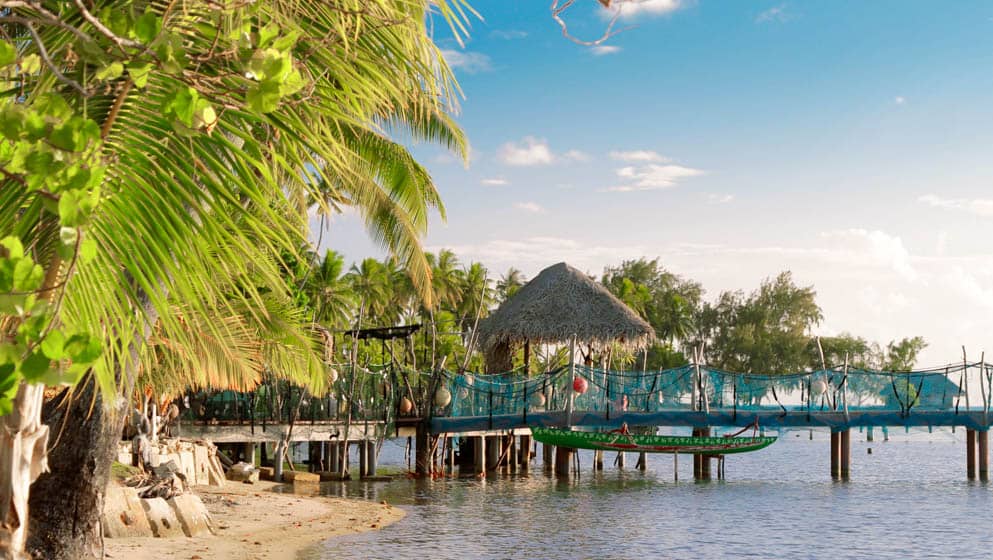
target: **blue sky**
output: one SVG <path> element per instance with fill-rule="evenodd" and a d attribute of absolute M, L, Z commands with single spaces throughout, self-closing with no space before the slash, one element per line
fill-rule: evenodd
<path fill-rule="evenodd" d="M 546 1 L 474 1 L 480 14 L 464 47 L 442 34 L 437 39 L 465 91 L 459 117 L 473 147 L 469 168 L 432 146 L 414 146 L 415 153 L 429 167 L 446 202 L 449 221 L 434 220 L 425 243 L 430 249 L 451 248 L 465 260 L 481 260 L 495 277 L 513 265 L 529 275 L 562 260 L 595 274 L 627 258 L 658 257 L 668 269 L 701 282 L 712 299 L 726 289 L 753 290 L 763 278 L 791 269 L 799 282 L 816 286 L 825 317 L 820 334 L 848 331 L 880 341 L 922 334 L 930 343 L 920 365 L 933 365 L 960 358 L 962 343 L 977 357 L 987 343 L 993 353 L 993 47 L 993 4 L 986 2 L 893 1 L 769 2 L 698 0 L 645 0 L 618 21 L 623 30 L 596 49 L 563 38 Z M 336 218 L 324 241 L 351 260 L 382 255 L 367 239 L 354 215 Z M 609 22 L 596 0 L 579 0 L 565 16 L 572 34 L 596 39 Z"/>

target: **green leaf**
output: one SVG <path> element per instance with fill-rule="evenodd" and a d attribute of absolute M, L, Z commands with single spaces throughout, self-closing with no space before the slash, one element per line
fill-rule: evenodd
<path fill-rule="evenodd" d="M 95 74 L 95 78 L 99 80 L 112 80 L 120 77 L 124 71 L 124 66 L 120 61 L 115 61 L 98 70 Z"/>
<path fill-rule="evenodd" d="M 171 96 L 167 97 L 163 105 L 164 113 L 175 116 L 178 120 L 188 127 L 192 127 L 193 117 L 199 95 L 193 88 L 185 87 L 176 90 Z"/>
<path fill-rule="evenodd" d="M 162 20 L 154 13 L 150 11 L 146 11 L 143 15 L 136 20 L 134 28 L 134 35 L 137 40 L 146 44 L 153 42 L 161 30 L 162 24 Z"/>
<path fill-rule="evenodd" d="M 74 334 L 67 340 L 64 346 L 67 354 L 75 364 L 89 364 L 95 361 L 101 355 L 102 351 L 101 345 L 98 339 L 87 334 Z"/>
<path fill-rule="evenodd" d="M 28 292 L 36 290 L 41 287 L 44 277 L 44 271 L 41 266 L 36 264 L 31 259 L 25 258 L 21 258 L 15 266 L 13 278 L 13 290 L 20 292 Z"/>
<path fill-rule="evenodd" d="M 65 335 L 59 330 L 51 330 L 41 342 L 40 347 L 43 353 L 52 360 L 60 360 L 67 356 L 64 349 L 65 341 Z"/>
<path fill-rule="evenodd" d="M 275 39 L 278 35 L 280 30 L 279 26 L 273 23 L 264 26 L 259 30 L 258 47 L 263 48 L 267 47 L 273 39 Z"/>
<path fill-rule="evenodd" d="M 0 239 L 0 244 L 5 250 L 5 255 L 0 251 L 0 256 L 5 256 L 6 258 L 17 259 L 24 257 L 24 248 L 19 238 L 11 236 Z"/>
<path fill-rule="evenodd" d="M 266 81 L 257 84 L 249 88 L 246 94 L 246 101 L 252 111 L 259 113 L 267 113 L 277 110 L 281 97 L 279 84 L 273 81 Z"/>
<path fill-rule="evenodd" d="M 135 85 L 139 88 L 144 88 L 147 84 L 148 79 L 153 66 L 151 63 L 145 63 L 143 64 L 132 64 L 128 66 L 128 72 Z"/>
<path fill-rule="evenodd" d="M 20 371 L 27 382 L 34 382 L 39 378 L 47 373 L 51 365 L 51 360 L 40 351 L 34 351 L 20 364 Z"/>
<path fill-rule="evenodd" d="M 16 49 L 7 41 L 0 41 L 0 67 L 4 67 L 9 65 L 16 61 L 17 55 Z"/>
<path fill-rule="evenodd" d="M 84 224 L 85 218 L 81 211 L 78 191 L 68 191 L 61 194 L 59 202 L 59 215 L 62 225 L 68 227 L 77 227 Z"/>

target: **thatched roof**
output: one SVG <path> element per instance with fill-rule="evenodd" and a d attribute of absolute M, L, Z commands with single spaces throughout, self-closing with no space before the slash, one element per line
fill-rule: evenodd
<path fill-rule="evenodd" d="M 522 342 L 545 343 L 568 342 L 575 334 L 580 342 L 603 344 L 615 342 L 633 346 L 645 346 L 654 336 L 653 328 L 603 286 L 582 272 L 563 262 L 547 268 L 508 299 L 488 318 L 479 325 L 479 339 L 483 348 L 488 349 L 504 344 L 512 346 Z"/>

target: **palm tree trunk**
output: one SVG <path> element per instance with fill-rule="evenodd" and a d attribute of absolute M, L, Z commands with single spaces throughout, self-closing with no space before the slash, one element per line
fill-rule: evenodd
<path fill-rule="evenodd" d="M 0 506 L 3 516 L 0 526 L 0 557 L 18 560 L 28 557 L 24 554 L 28 531 L 29 509 L 29 494 L 32 484 L 46 468 L 46 451 L 48 436 L 48 428 L 42 421 L 43 385 L 21 383 L 13 404 L 13 411 L 2 418 L 2 437 L 0 445 Z"/>
<path fill-rule="evenodd" d="M 137 364 L 141 349 L 152 333 L 158 314 L 145 292 L 137 288 L 139 314 L 147 319 L 143 331 L 136 333 L 125 358 L 127 363 L 117 363 L 115 375 L 119 393 L 111 405 L 104 398 L 89 373 L 72 392 L 65 391 L 58 397 L 46 403 L 42 411 L 42 420 L 56 429 L 56 442 L 48 456 L 51 471 L 39 477 L 32 487 L 30 499 L 31 529 L 28 539 L 28 548 L 36 557 L 48 560 L 77 560 L 103 557 L 100 521 L 105 490 L 109 480 L 111 466 L 120 440 L 129 400 L 134 387 Z"/>

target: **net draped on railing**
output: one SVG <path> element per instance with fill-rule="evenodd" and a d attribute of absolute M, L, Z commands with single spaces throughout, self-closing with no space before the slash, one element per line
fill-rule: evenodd
<path fill-rule="evenodd" d="M 572 399 L 572 410 L 610 414 L 621 412 L 653 412 L 684 409 L 704 411 L 775 410 L 838 411 L 883 410 L 907 414 L 914 410 L 989 411 L 993 394 L 993 366 L 983 363 L 967 363 L 933 369 L 905 372 L 892 372 L 843 367 L 788 374 L 757 374 L 730 372 L 702 365 L 689 365 L 657 371 L 617 371 L 576 365 L 574 371 L 584 392 L 575 392 L 570 367 L 564 367 L 545 373 L 527 375 L 523 373 L 485 374 L 444 372 L 444 385 L 451 394 L 451 403 L 434 411 L 437 416 L 478 416 L 567 410 Z"/>

